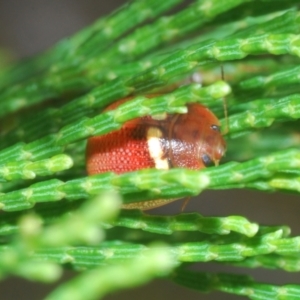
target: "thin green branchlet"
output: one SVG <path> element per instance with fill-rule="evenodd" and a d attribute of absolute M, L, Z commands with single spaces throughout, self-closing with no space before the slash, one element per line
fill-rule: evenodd
<path fill-rule="evenodd" d="M 166 201 L 175 197 L 179 197 L 195 196 L 205 189 L 211 188 L 216 189 L 224 188 L 228 185 L 231 188 L 239 188 L 245 185 L 254 185 L 264 179 L 266 183 L 269 177 L 271 181 L 274 175 L 285 172 L 288 174 L 298 170 L 300 165 L 300 151 L 296 149 L 292 149 L 288 151 L 280 151 L 265 157 L 256 158 L 242 163 L 235 163 L 231 162 L 214 168 L 210 168 L 199 171 L 183 169 L 172 169 L 168 171 L 152 169 L 147 169 L 139 171 L 117 175 L 113 173 L 106 173 L 68 181 L 64 182 L 58 179 L 53 179 L 36 183 L 27 188 L 0 195 L 0 201 L 3 210 L 12 211 L 27 209 L 33 207 L 37 202 L 52 201 L 57 201 L 62 199 L 77 200 L 95 195 L 103 191 L 117 189 L 124 195 L 129 194 L 130 198 L 124 198 L 125 203 L 137 202 L 149 199 L 166 198 Z M 136 192 L 136 198 L 133 197 Z"/>

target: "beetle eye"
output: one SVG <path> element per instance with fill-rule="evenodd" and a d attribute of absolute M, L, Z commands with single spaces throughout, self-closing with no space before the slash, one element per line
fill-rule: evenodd
<path fill-rule="evenodd" d="M 217 132 L 220 132 L 220 126 L 216 125 L 212 124 L 214 125 L 211 125 L 211 129 Z"/>
<path fill-rule="evenodd" d="M 212 160 L 207 154 L 203 154 L 201 158 L 202 158 L 202 161 L 206 167 L 211 166 L 213 165 L 213 161 Z"/>

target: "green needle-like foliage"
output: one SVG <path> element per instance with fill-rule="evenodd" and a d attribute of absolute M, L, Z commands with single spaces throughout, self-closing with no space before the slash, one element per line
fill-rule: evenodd
<path fill-rule="evenodd" d="M 44 52 L 27 60 L 10 64 L 0 69 L 0 237 L 0 278 L 16 276 L 36 281 L 51 282 L 58 280 L 65 268 L 71 268 L 78 273 L 75 278 L 59 286 L 45 299 L 99 299 L 116 290 L 139 286 L 159 276 L 204 293 L 216 290 L 256 299 L 270 300 L 279 299 L 289 300 L 300 299 L 300 282 L 280 286 L 271 283 L 259 282 L 247 275 L 196 272 L 188 269 L 190 265 L 212 261 L 222 265 L 249 268 L 261 268 L 291 272 L 300 272 L 300 236 L 293 236 L 288 225 L 260 224 L 240 215 L 226 216 L 206 216 L 197 212 L 162 215 L 134 210 L 124 210 L 122 205 L 161 199 L 167 205 L 175 199 L 195 196 L 206 190 L 251 189 L 266 192 L 300 193 L 300 139 L 299 135 L 300 103 L 300 1 L 194 0 L 187 6 L 171 10 L 184 1 L 176 0 L 133 0 L 110 15 L 99 19 L 94 24 L 63 40 Z M 168 170 L 146 169 L 120 174 L 110 172 L 88 176 L 85 170 L 85 146 L 88 138 L 119 130 L 127 121 L 146 116 L 160 117 L 166 114 L 186 114 L 188 103 L 200 103 L 207 106 L 220 118 L 222 131 L 228 147 L 227 155 L 220 165 L 198 170 L 175 168 Z M 103 111 L 106 106 L 127 96 L 132 98 L 111 110 Z M 226 199 L 222 199 L 221 205 L 226 205 Z M 224 115 L 224 102 L 227 107 Z"/>
<path fill-rule="evenodd" d="M 231 274 L 210 274 L 197 272 L 192 272 L 184 270 L 180 270 L 175 275 L 173 280 L 178 283 L 190 288 L 196 289 L 205 292 L 213 290 L 218 290 L 239 295 L 242 295 L 254 300 L 263 299 L 293 299 L 295 300 L 300 299 L 300 292 L 299 285 L 289 285 L 279 286 L 255 282 L 251 277 Z"/>

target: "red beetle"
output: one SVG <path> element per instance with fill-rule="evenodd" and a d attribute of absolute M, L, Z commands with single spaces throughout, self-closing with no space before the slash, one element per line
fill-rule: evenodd
<path fill-rule="evenodd" d="M 226 147 L 225 142 L 220 132 L 220 124 L 217 118 L 209 109 L 202 105 L 195 103 L 187 105 L 189 111 L 185 114 L 165 114 L 165 116 L 154 117 L 146 116 L 129 121 L 124 124 L 121 129 L 102 136 L 97 136 L 93 137 L 88 140 L 86 153 L 87 171 L 89 175 L 112 171 L 118 174 L 148 168 L 167 169 L 177 167 L 193 169 L 201 169 L 213 164 L 217 165 L 219 161 L 224 154 Z M 124 208 L 131 209 L 137 208 L 142 209 L 149 209 L 169 203 L 171 201 L 159 200 L 151 200 L 153 201 L 141 202 L 124 205 Z M 106 108 L 106 110 L 112 110 L 122 103 L 133 98 L 129 97 L 116 102 Z"/>

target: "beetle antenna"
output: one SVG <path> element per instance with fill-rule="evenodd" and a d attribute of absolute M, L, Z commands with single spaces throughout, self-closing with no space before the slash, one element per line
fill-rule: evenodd
<path fill-rule="evenodd" d="M 192 197 L 186 197 L 185 199 L 184 197 L 184 202 L 183 202 L 181 207 L 181 211 L 182 213 L 185 209 L 191 198 Z"/>
<path fill-rule="evenodd" d="M 229 127 L 228 112 L 228 108 L 227 101 L 226 97 L 223 97 L 223 103 L 224 117 L 226 121 L 226 125 L 225 129 L 224 134 L 227 134 L 229 131 Z M 225 65 L 221 64 L 221 78 L 224 82 L 225 81 L 224 66 Z"/>

